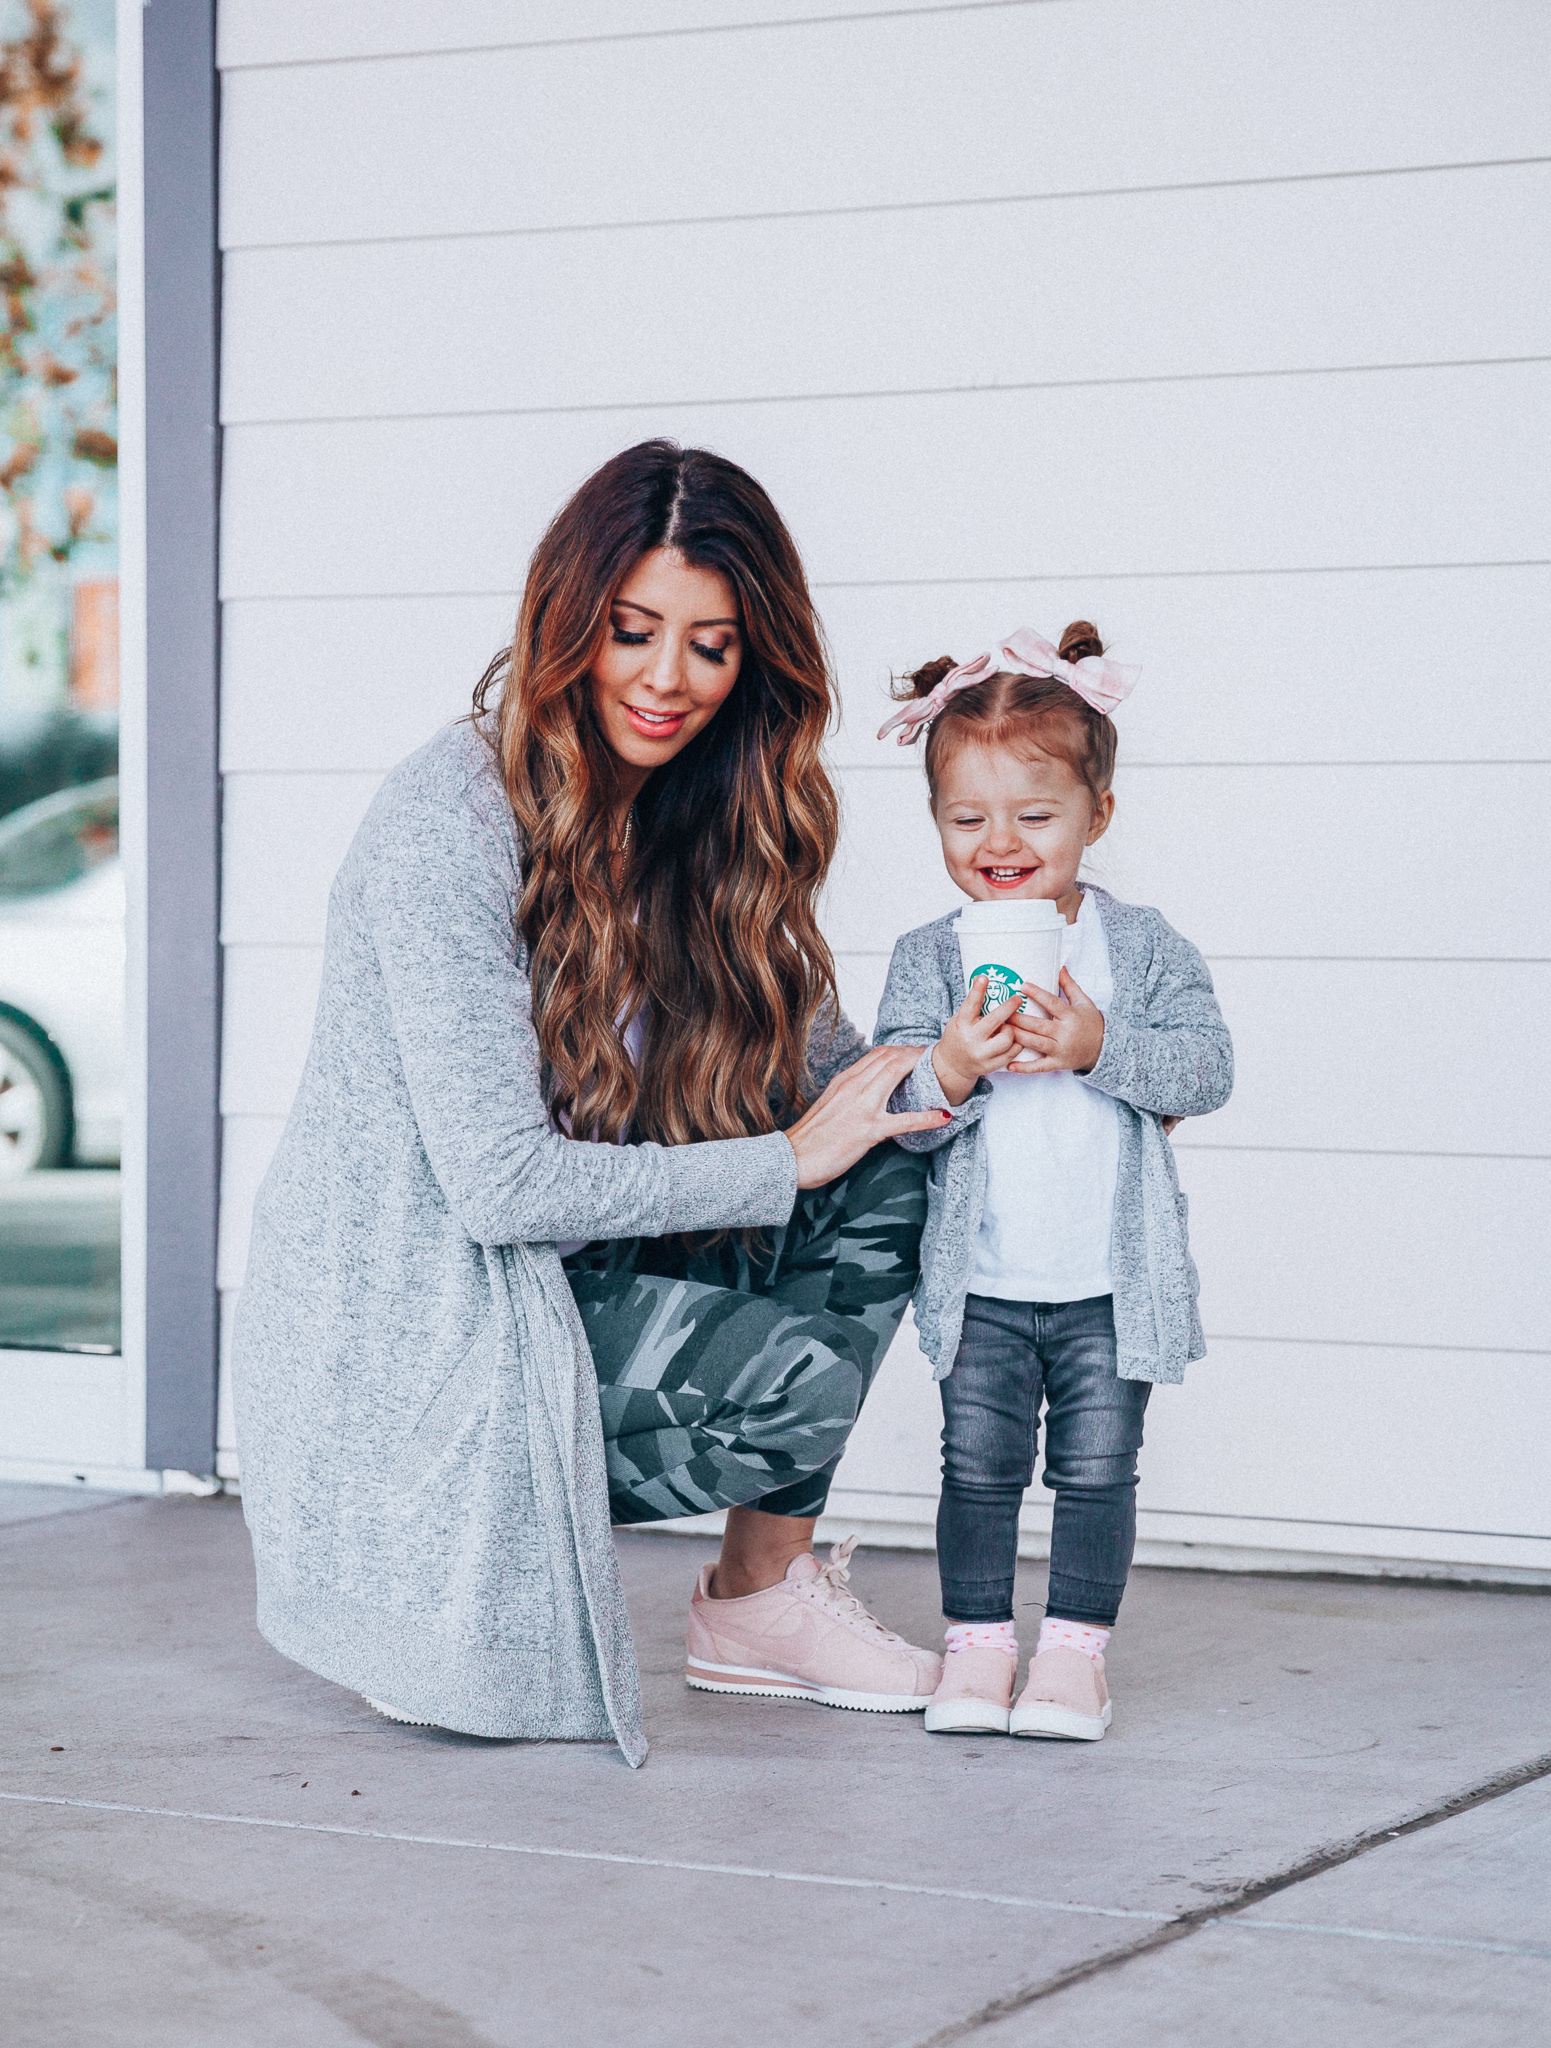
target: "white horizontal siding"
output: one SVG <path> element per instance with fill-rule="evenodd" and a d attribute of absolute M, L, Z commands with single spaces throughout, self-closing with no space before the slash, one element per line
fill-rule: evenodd
<path fill-rule="evenodd" d="M 820 589 L 820 600 L 845 692 L 846 716 L 836 758 L 859 765 L 911 765 L 915 752 L 874 738 L 889 709 L 888 678 L 944 652 L 966 659 L 1027 621 L 1053 637 L 1074 617 L 1094 617 L 1119 657 L 1141 660 L 1144 680 L 1116 716 L 1126 764 L 1551 760 L 1551 692 L 1544 684 L 1551 638 L 1551 566 L 1398 572 L 1032 578 L 1006 582 Z"/>
<path fill-rule="evenodd" d="M 1551 1063 L 1525 1057 L 1551 1012 L 1551 963 L 1478 963 L 1462 969 L 1454 962 L 1231 960 L 1209 961 L 1220 1004 L 1231 1023 L 1235 1050 L 1235 1093 L 1226 1108 L 1209 1119 L 1187 1122 L 1175 1136 L 1176 1150 L 1193 1147 L 1480 1154 L 1551 1158 Z M 871 1034 L 887 968 L 885 954 L 839 953 L 837 970 L 843 1004 L 857 1026 Z M 1446 1019 L 1469 1013 L 1470 1055 L 1464 1059 Z"/>
<path fill-rule="evenodd" d="M 1155 1512 L 1319 1519 L 1350 1525 L 1504 1533 L 1551 1539 L 1551 1490 L 1520 1449 L 1525 1440 L 1545 1442 L 1551 1429 L 1551 1360 L 1464 1352 L 1269 1345 L 1217 1338 L 1181 1388 L 1162 1390 L 1149 1402 L 1139 1507 Z M 1468 1385 L 1471 1456 L 1460 1457 L 1461 1390 Z M 1275 1447 L 1272 1457 L 1244 1457 L 1245 1443 Z"/>
<path fill-rule="evenodd" d="M 1187 1122 L 1176 1135 L 1176 1146 L 1518 1155 L 1551 1159 L 1551 1063 L 1525 1058 L 1551 1014 L 1551 964 L 1365 961 L 1232 960 L 1210 963 L 1219 1000 L 1231 1023 L 1235 1050 L 1235 1089 L 1228 1107 L 1209 1119 Z M 1468 1016 L 1468 1050 L 1452 1025 Z"/>
<path fill-rule="evenodd" d="M 222 1112 L 226 1115 L 284 1116 L 288 1113 L 302 1074 L 317 1004 L 322 964 L 322 947 L 227 944 L 224 955 Z"/>
<path fill-rule="evenodd" d="M 630 36 L 691 33 L 756 20 L 762 23 L 930 9 L 942 0 L 889 0 L 889 5 L 861 7 L 852 0 L 654 0 L 648 16 L 631 0 L 333 0 L 324 8 L 312 0 L 224 0 L 219 11 L 219 63 L 223 69 L 276 64 Z"/>
<path fill-rule="evenodd" d="M 964 394 L 584 414 L 229 428 L 225 437 L 223 595 L 239 597 L 508 591 L 546 521 L 579 477 L 620 447 L 657 432 L 700 441 L 753 469 L 801 537 L 811 571 L 820 583 L 1241 571 L 1551 559 L 1551 502 L 1544 487 L 1551 364 L 1527 364 Z"/>
<path fill-rule="evenodd" d="M 379 775 L 335 775 L 305 776 L 226 776 L 223 827 L 224 862 L 222 940 L 227 944 L 320 944 L 323 937 L 330 883 L 380 782 Z"/>
<path fill-rule="evenodd" d="M 1533 0 L 1499 0 L 1487 9 L 1449 0 L 1258 0 L 1179 0 L 1173 4 L 1076 4 L 926 12 L 709 35 L 230 72 L 223 91 L 222 242 L 232 247 L 929 202 L 1303 175 L 1546 155 L 1551 149 L 1551 101 L 1545 93 L 1551 15 Z"/>
<path fill-rule="evenodd" d="M 1192 1249 L 1202 1273 L 1202 1322 L 1213 1336 L 1412 1347 L 1532 1351 L 1551 1356 L 1551 1264 L 1544 1258 L 1546 1217 L 1551 1214 L 1551 1161 L 1182 1149 L 1178 1155 L 1181 1181 L 1190 1196 Z"/>
<path fill-rule="evenodd" d="M 1176 1142 L 1181 1147 L 1402 1152 L 1551 1157 L 1551 1066 L 1522 1057 L 1551 1011 L 1551 962 L 1226 958 L 1210 962 L 1219 998 L 1232 1022 L 1236 1055 L 1236 1090 L 1228 1107 L 1208 1121 L 1186 1123 Z M 321 969 L 319 906 L 325 898 L 342 824 L 328 841 L 326 821 L 340 800 L 332 777 L 286 787 L 280 801 L 294 822 L 308 801 L 322 824 L 292 834 L 319 847 L 316 871 L 288 917 L 270 916 L 287 936 L 272 944 L 245 935 L 234 905 L 224 995 L 228 1064 L 222 1107 L 235 1113 L 282 1114 L 289 1108 L 305 1055 Z M 888 954 L 840 951 L 837 962 L 844 1006 L 860 1028 L 872 1032 Z M 1472 1017 L 1470 1058 L 1461 1060 L 1455 1035 L 1442 1021 L 1464 1009 Z M 1285 1057 L 1289 1032 L 1298 1034 L 1298 1059 Z M 1383 1053 L 1353 1060 L 1353 1044 Z"/>
<path fill-rule="evenodd" d="M 1218 995 L 1233 1025 L 1237 1077 L 1233 1099 L 1216 1117 L 1182 1126 L 1176 1148 L 1498 1155 L 1551 1159 L 1551 1067 L 1520 1057 L 1551 1008 L 1551 965 L 1483 964 L 1462 977 L 1453 963 L 1228 961 L 1213 968 Z M 319 987 L 321 947 L 232 943 L 227 948 L 223 1006 L 227 1047 L 222 1108 L 230 1114 L 284 1115 L 292 1101 L 306 1054 Z M 857 1026 L 871 1033 L 886 963 L 882 956 L 839 955 L 841 998 Z M 1462 1004 L 1472 1017 L 1472 1056 L 1464 1062 L 1441 1020 Z M 1300 1028 L 1300 1058 L 1293 1064 L 1284 1057 L 1288 1031 Z M 1382 1059 L 1352 1059 L 1352 1044 L 1384 1048 Z"/>
<path fill-rule="evenodd" d="M 1191 1198 L 1192 1245 L 1203 1273 L 1202 1316 L 1210 1337 L 1281 1342 L 1291 1352 L 1309 1343 L 1539 1354 L 1551 1372 L 1551 1276 L 1544 1259 L 1544 1220 L 1551 1197 L 1551 1162 L 1182 1150 L 1180 1176 Z M 253 1195 L 278 1141 L 284 1117 L 228 1114 L 224 1127 L 221 1286 L 241 1285 Z"/>
<path fill-rule="evenodd" d="M 1525 1440 L 1543 1442 L 1551 1425 L 1551 1364 L 1544 1358 L 1340 1344 L 1288 1346 L 1215 1338 L 1182 1387 L 1156 1389 L 1149 1403 L 1138 1505 L 1141 1542 L 1306 1550 L 1399 1558 L 1456 1559 L 1542 1570 L 1551 1565 L 1551 1501 L 1534 1461 L 1521 1456 Z M 939 1398 L 907 1324 L 848 1445 L 831 1500 L 832 1511 L 862 1519 L 929 1522 L 936 1505 Z M 1051 1496 L 1037 1484 L 1026 1499 L 1023 1526 L 1048 1536 Z M 1471 1388 L 1470 1452 L 1461 1456 L 1460 1384 Z"/>
<path fill-rule="evenodd" d="M 1059 580 L 818 589 L 846 710 L 832 750 L 837 762 L 919 773 L 917 753 L 876 742 L 891 675 L 944 651 L 966 658 L 1026 619 L 1054 635 L 1069 618 L 1093 613 L 1120 653 L 1145 655 L 1143 684 L 1118 715 L 1125 763 L 1551 760 L 1551 693 L 1544 680 L 1551 635 L 1551 567 L 1438 571 Z M 473 684 L 491 654 L 508 640 L 517 605 L 516 590 L 489 596 L 234 601 L 224 607 L 222 757 L 225 770 L 384 770 L 468 707 Z"/>
<path fill-rule="evenodd" d="M 226 811 L 227 1060 L 222 1285 L 240 1285 L 249 1207 L 304 1059 L 329 879 L 383 771 L 453 715 L 508 630 L 527 553 L 554 507 L 598 460 L 650 432 L 721 447 L 765 482 L 802 543 L 838 657 L 846 844 L 825 909 L 848 1007 L 869 1025 L 894 935 L 958 900 L 943 874 L 914 755 L 875 744 L 889 671 L 1088 614 L 1145 675 L 1123 712 L 1120 811 L 1095 876 L 1164 911 L 1207 952 L 1236 1040 L 1239 1084 L 1228 1111 L 1179 1132 L 1212 1354 L 1150 1408 L 1142 1539 L 1516 1566 L 1545 1561 L 1550 1537 L 1536 1458 L 1551 1390 L 1543 1248 L 1551 1218 L 1551 1089 L 1539 1050 L 1550 985 L 1551 554 L 1544 483 L 1548 377 L 1548 351 L 1543 214 L 1551 148 L 1547 11 L 1527 4 L 1061 4 L 882 11 L 884 19 L 785 21 L 788 6 L 669 0 L 646 35 L 622 0 L 387 0 L 377 7 L 224 0 Z M 931 1519 L 938 1407 L 907 1329 L 857 1433 L 836 1494 L 846 1511 Z"/>
<path fill-rule="evenodd" d="M 1542 164 L 1396 177 L 1039 201 L 944 212 L 751 221 L 566 234 L 235 251 L 226 259 L 223 412 L 227 423 L 718 401 L 907 388 L 940 389 L 1489 358 L 1551 353 L 1551 308 L 1523 251 L 1551 210 L 1551 166 Z M 573 289 L 580 268 L 615 279 L 629 319 L 602 318 L 596 296 Z"/>
<path fill-rule="evenodd" d="M 1130 899 L 1156 903 L 1207 955 L 1298 956 L 1310 958 L 1551 959 L 1551 764 L 1373 767 L 1227 766 L 1121 769 L 1115 823 L 1089 859 L 1094 879 Z M 893 772 L 851 769 L 841 775 L 846 814 L 846 841 L 825 902 L 831 943 L 848 952 L 888 952 L 897 933 L 955 907 L 962 899 L 945 872 L 922 784 Z M 1457 863 L 1447 858 L 1448 819 L 1469 819 L 1470 857 Z"/>
<path fill-rule="evenodd" d="M 1551 960 L 1551 766 L 1468 767 L 1135 769 L 1122 774 L 1116 823 L 1090 863 L 1095 879 L 1134 899 L 1158 900 L 1207 955 L 1448 960 Z M 226 779 L 227 878 L 223 935 L 232 943 L 319 944 L 330 881 L 381 778 L 372 774 L 231 774 Z M 847 832 L 823 905 L 826 930 L 840 952 L 888 954 L 898 933 L 955 907 L 962 899 L 944 871 L 922 787 L 910 776 L 852 769 L 841 774 Z M 1413 863 L 1424 860 L 1436 821 L 1459 809 L 1469 810 L 1482 867 L 1466 874 L 1429 862 L 1430 893 L 1418 893 Z"/>
<path fill-rule="evenodd" d="M 860 954 L 837 951 L 835 955 L 836 979 L 842 1007 L 859 1030 L 870 1037 L 873 1032 L 886 978 L 888 959 L 883 953 Z"/>
<path fill-rule="evenodd" d="M 240 1290 L 244 1280 L 251 1226 L 253 1202 L 284 1128 L 284 1116 L 225 1115 L 222 1122 L 221 1196 L 217 1254 L 217 1286 L 225 1292 Z"/>
<path fill-rule="evenodd" d="M 470 707 L 473 686 L 493 655 L 510 640 L 517 598 L 497 597 L 318 602 L 285 600 L 226 604 L 223 615 L 221 752 L 223 771 L 384 771 Z"/>

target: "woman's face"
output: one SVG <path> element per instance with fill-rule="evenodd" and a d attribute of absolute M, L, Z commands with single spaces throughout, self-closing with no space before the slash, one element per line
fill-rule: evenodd
<path fill-rule="evenodd" d="M 737 680 L 743 647 L 737 598 L 730 583 L 720 572 L 691 566 L 675 551 L 660 547 L 639 558 L 613 598 L 609 627 L 591 669 L 594 708 L 608 745 L 623 767 L 637 772 L 625 779 L 633 797 L 651 772 L 673 758 L 715 715 Z"/>

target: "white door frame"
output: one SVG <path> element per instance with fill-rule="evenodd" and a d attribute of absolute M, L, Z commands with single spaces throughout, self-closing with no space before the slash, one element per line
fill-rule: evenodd
<path fill-rule="evenodd" d="M 0 1349 L 0 1477 L 160 1491 L 167 1475 L 215 1473 L 218 1312 L 215 1266 L 219 1160 L 219 871 L 218 688 L 219 288 L 215 0 L 117 0 L 117 74 L 119 143 L 122 707 L 121 730 L 122 840 L 129 901 L 123 1214 L 123 1352 L 116 1357 Z"/>

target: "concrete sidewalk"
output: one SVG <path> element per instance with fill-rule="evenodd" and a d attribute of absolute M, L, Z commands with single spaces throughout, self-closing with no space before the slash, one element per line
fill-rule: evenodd
<path fill-rule="evenodd" d="M 0 1781 L 0 2000 L 7 2048 L 528 2048 L 782 2048 L 1101 2043 L 1119 2048 L 1526 2043 L 1542 2039 L 1551 1978 L 1551 1600 L 1538 1593 L 1141 1571 L 1110 1660 L 1117 1722 L 1096 1747 L 925 1737 L 918 1720 L 692 1695 L 681 1683 L 682 1624 L 699 1541 L 635 1533 L 620 1542 L 643 1668 L 653 1755 L 635 1774 L 607 1746 L 501 1743 L 396 1727 L 272 1653 L 253 1630 L 250 1564 L 239 1508 L 229 1500 L 104 1501 L 10 1489 L 0 1504 L 0 1631 L 7 1702 Z M 873 1607 L 919 1642 L 938 1639 L 934 1561 L 914 1553 L 859 1556 L 855 1582 Z M 1033 1566 L 1019 1591 L 1032 1639 L 1044 1573 Z"/>

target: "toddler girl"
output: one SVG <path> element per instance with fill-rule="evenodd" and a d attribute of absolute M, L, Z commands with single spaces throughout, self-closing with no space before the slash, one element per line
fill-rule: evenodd
<path fill-rule="evenodd" d="M 1203 1355 L 1195 1276 L 1168 1132 L 1178 1119 L 1220 1108 L 1232 1087 L 1232 1047 L 1201 955 L 1158 914 L 1079 881 L 1080 860 L 1112 821 L 1116 733 L 1109 712 L 1131 689 L 1136 672 L 1107 659 L 1093 626 L 1078 621 L 1055 647 L 1028 629 L 965 666 L 939 659 L 905 679 L 910 699 L 879 735 L 902 725 L 901 745 L 926 735 L 925 770 L 948 873 L 975 903 L 1043 899 L 1065 919 L 1059 991 L 1026 984 L 994 1002 L 980 976 L 966 994 L 956 912 L 910 932 L 895 946 L 875 1038 L 929 1047 L 891 1106 L 944 1112 L 943 1128 L 898 1141 L 935 1152 L 915 1309 L 918 1335 L 942 1384 L 944 1457 L 937 1537 L 948 1652 L 926 1728 L 1098 1740 L 1111 1720 L 1103 1656 L 1134 1552 L 1136 1460 L 1150 1385 L 1180 1381 L 1186 1361 Z M 1033 1474 L 1042 1405 L 1046 1432 L 1043 1483 L 1055 1492 L 1047 1609 L 1022 1696 L 1011 1706 L 1018 1661 L 1012 1602 L 1020 1504 Z"/>

